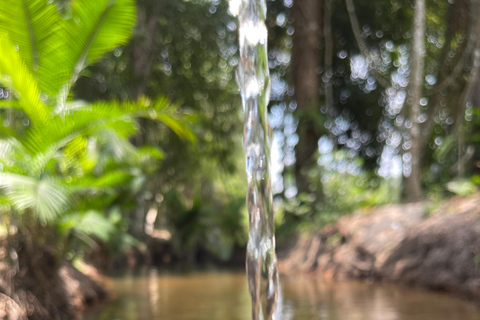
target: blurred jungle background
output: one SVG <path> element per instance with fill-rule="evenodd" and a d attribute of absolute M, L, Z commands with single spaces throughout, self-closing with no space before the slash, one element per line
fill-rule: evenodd
<path fill-rule="evenodd" d="M 54 287 L 61 286 L 62 272 L 78 278 L 92 264 L 105 273 L 135 265 L 173 266 L 177 264 L 243 266 L 249 216 L 245 205 L 246 184 L 241 136 L 243 116 L 234 72 L 239 62 L 236 20 L 228 14 L 228 2 L 215 0 L 6 0 L 0 1 L 0 249 L 0 300 L 8 310 L 35 319 L 61 318 L 58 314 L 73 314 L 77 307 Z M 269 120 L 273 131 L 272 160 L 277 246 L 286 249 L 299 235 L 312 236 L 354 211 L 389 204 L 423 201 L 427 208 L 436 208 L 450 197 L 476 195 L 480 179 L 480 0 L 277 0 L 268 2 L 269 60 L 272 82 Z"/>

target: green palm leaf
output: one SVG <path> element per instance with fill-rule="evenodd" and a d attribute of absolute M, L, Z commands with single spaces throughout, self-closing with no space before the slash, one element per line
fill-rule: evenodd
<path fill-rule="evenodd" d="M 60 90 L 60 94 L 58 103 L 59 111 L 63 111 L 71 85 L 76 81 L 81 71 L 90 64 L 96 61 L 104 54 L 119 45 L 126 43 L 131 33 L 135 20 L 135 4 L 133 0 L 74 0 L 72 3 L 72 18 L 66 21 L 63 26 L 70 43 L 65 44 L 63 55 L 64 60 L 61 64 L 64 68 L 57 76 L 60 81 L 55 79 L 55 77 L 51 77 L 49 83 L 56 84 Z"/>
<path fill-rule="evenodd" d="M 0 108 L 3 109 L 22 109 L 18 101 L 19 100 L 7 100 L 4 99 L 0 100 Z"/>
<path fill-rule="evenodd" d="M 92 210 L 90 210 L 84 213 L 78 213 L 69 215 L 68 220 L 63 223 L 69 225 L 74 230 L 88 236 L 94 236 L 104 241 L 107 241 L 113 233 L 115 229 L 108 219 L 100 212 Z"/>
<path fill-rule="evenodd" d="M 137 153 L 140 158 L 140 160 L 144 159 L 151 158 L 159 160 L 164 158 L 165 154 L 163 150 L 158 147 L 154 146 L 144 146 L 139 148 Z"/>
<path fill-rule="evenodd" d="M 15 131 L 8 127 L 4 126 L 0 126 L 0 139 L 5 139 L 11 137 L 17 137 L 17 133 Z"/>
<path fill-rule="evenodd" d="M 100 137 L 105 140 L 109 155 L 113 156 L 114 159 L 118 161 L 122 161 L 134 158 L 136 157 L 136 150 L 135 146 L 128 141 L 128 140 L 121 137 L 113 130 L 103 130 L 99 132 Z"/>
<path fill-rule="evenodd" d="M 5 173 L 0 175 L 0 188 L 3 188 L 13 207 L 20 212 L 30 209 L 39 220 L 46 222 L 54 219 L 67 208 L 68 200 L 68 196 L 66 190 L 51 180 L 44 179 L 39 180 L 26 176 L 14 174 L 7 174 Z"/>
<path fill-rule="evenodd" d="M 17 46 L 21 57 L 30 71 L 35 74 L 40 66 L 43 59 L 47 58 L 51 45 L 51 38 L 55 33 L 55 29 L 59 27 L 60 16 L 57 11 L 55 4 L 48 4 L 48 1 L 42 0 L 3 0 L 0 9 L 0 31 L 7 32 L 12 43 Z"/>
<path fill-rule="evenodd" d="M 0 139 L 0 161 L 2 164 L 7 163 L 11 161 L 11 155 L 13 152 L 12 142 L 6 139 L 2 139 L 1 141 Z"/>
<path fill-rule="evenodd" d="M 87 178 L 89 182 L 89 185 L 99 188 L 104 187 L 114 187 L 119 185 L 128 183 L 132 179 L 132 175 L 123 171 L 120 170 L 116 171 L 108 172 L 103 175 L 99 177 L 93 177 Z"/>
<path fill-rule="evenodd" d="M 32 123 L 40 126 L 44 125 L 49 117 L 49 111 L 46 105 L 40 101 L 40 90 L 35 79 L 21 58 L 19 53 L 5 34 L 0 34 L 0 62 L 0 82 L 9 89 L 14 92 L 22 109 L 27 115 Z"/>
<path fill-rule="evenodd" d="M 138 118 L 145 118 L 150 119 L 164 123 L 167 126 L 180 137 L 189 141 L 193 142 L 197 139 L 194 133 L 186 124 L 186 118 L 182 114 L 178 113 L 178 106 L 171 103 L 168 99 L 161 97 L 153 101 L 145 100 L 141 99 L 137 102 L 126 102 L 122 103 L 114 102 L 97 102 L 89 106 L 85 106 L 85 110 L 91 109 L 98 117 L 115 117 L 119 118 L 123 116 L 128 116 Z"/>
<path fill-rule="evenodd" d="M 24 174 L 30 174 L 30 167 L 28 162 L 31 158 L 24 148 L 22 144 L 16 139 L 12 135 L 8 138 L 0 140 L 0 163 L 2 163 L 4 171 L 6 172 Z"/>
<path fill-rule="evenodd" d="M 121 44 L 125 44 L 130 36 L 135 20 L 135 2 L 132 0 L 74 0 L 72 4 L 72 19 L 67 21 L 66 29 L 75 46 L 72 50 L 78 58 L 76 66 L 80 63 L 86 62 L 90 64 L 94 62 L 104 54 Z"/>
<path fill-rule="evenodd" d="M 187 139 L 189 141 L 194 142 L 196 139 L 196 137 L 192 130 L 182 121 L 178 119 L 171 115 L 165 114 L 158 114 L 154 119 L 162 122 L 167 126 L 180 137 Z"/>

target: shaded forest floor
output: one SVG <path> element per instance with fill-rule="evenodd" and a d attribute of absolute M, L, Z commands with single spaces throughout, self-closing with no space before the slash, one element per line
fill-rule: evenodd
<path fill-rule="evenodd" d="M 298 237 L 291 245 L 279 251 L 279 262 L 280 272 L 286 274 L 306 273 L 325 278 L 338 280 L 355 279 L 382 280 L 459 294 L 480 301 L 480 193 L 466 198 L 454 198 L 433 210 L 433 204 L 426 202 L 392 205 L 360 210 L 350 216 L 344 217 L 334 224 L 326 227 L 318 234 Z"/>

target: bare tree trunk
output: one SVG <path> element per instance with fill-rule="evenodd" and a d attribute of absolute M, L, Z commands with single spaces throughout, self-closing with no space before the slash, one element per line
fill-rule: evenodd
<path fill-rule="evenodd" d="M 323 32 L 325 41 L 325 47 L 324 68 L 325 70 L 324 75 L 326 75 L 324 82 L 325 92 L 325 101 L 327 113 L 327 118 L 333 118 L 334 114 L 334 106 L 332 81 L 333 75 L 333 44 L 331 23 L 332 11 L 332 0 L 325 0 L 324 11 L 324 28 Z"/>
<path fill-rule="evenodd" d="M 425 25 L 426 15 L 425 0 L 415 0 L 414 18 L 413 25 L 413 34 L 410 70 L 410 80 L 407 93 L 407 105 L 412 125 L 410 129 L 411 145 L 410 151 L 411 157 L 411 168 L 410 172 L 404 175 L 404 185 L 403 183 L 405 201 L 415 201 L 421 199 L 422 195 L 421 178 L 421 161 L 423 153 L 421 146 L 422 135 L 421 132 L 421 124 L 419 120 L 421 113 L 420 99 L 422 98 L 424 61 L 425 51 Z"/>
<path fill-rule="evenodd" d="M 476 103 L 478 98 L 478 86 L 480 71 L 480 41 L 478 34 L 480 31 L 480 23 L 477 18 L 480 11 L 480 1 L 476 0 L 471 0 L 473 12 L 471 19 L 472 29 L 475 36 L 471 36 L 470 42 L 473 48 L 471 56 L 471 60 L 472 66 L 468 75 L 465 86 L 457 106 L 453 130 L 452 130 L 457 139 L 457 162 L 454 168 L 456 175 L 460 177 L 464 176 L 468 162 L 474 154 L 474 150 L 473 145 L 465 149 L 465 138 L 466 130 L 464 125 L 465 123 L 465 111 L 466 107 L 469 102 Z"/>
<path fill-rule="evenodd" d="M 457 107 L 457 112 L 455 116 L 455 123 L 453 133 L 457 138 L 457 148 L 458 156 L 456 172 L 458 176 L 463 176 L 465 173 L 465 167 L 467 163 L 465 157 L 466 155 L 465 150 L 464 131 L 463 126 L 465 122 L 465 110 L 467 103 L 472 101 L 474 90 L 476 86 L 476 81 L 478 78 L 480 71 L 480 41 L 477 41 L 473 55 L 472 68 L 465 87 Z"/>
<path fill-rule="evenodd" d="M 480 106 L 480 75 L 475 81 L 475 87 L 472 94 L 472 103 L 475 108 L 479 108 Z"/>
<path fill-rule="evenodd" d="M 158 25 L 159 16 L 158 15 L 158 5 L 156 5 L 152 8 L 147 8 L 147 4 L 143 1 L 139 1 L 137 12 L 137 36 L 134 40 L 133 55 L 133 75 L 134 79 L 133 90 L 133 97 L 137 98 L 145 94 L 145 93 L 150 76 L 153 62 L 156 53 L 155 46 L 155 38 Z"/>
<path fill-rule="evenodd" d="M 132 89 L 130 94 L 133 99 L 137 99 L 146 94 L 153 64 L 156 55 L 158 51 L 155 41 L 156 33 L 157 33 L 161 2 L 139 0 L 137 3 L 137 19 L 136 36 L 133 41 L 132 58 L 133 72 L 133 80 Z M 135 225 L 134 229 L 140 237 L 145 237 L 145 226 L 148 207 L 147 200 L 140 196 L 137 199 L 138 205 L 135 211 Z M 147 143 L 148 121 L 144 119 L 139 119 L 139 133 L 133 138 L 133 142 L 137 147 Z"/>
<path fill-rule="evenodd" d="M 320 64 L 320 42 L 321 32 L 320 28 L 321 14 L 321 0 L 295 0 L 291 11 L 294 21 L 295 31 L 293 35 L 292 64 L 292 70 L 293 82 L 295 90 L 295 99 L 297 103 L 297 109 L 294 113 L 299 121 L 297 132 L 299 141 L 295 149 L 296 156 L 295 171 L 296 184 L 299 192 L 309 192 L 309 184 L 306 176 L 309 169 L 316 164 L 314 157 L 318 147 L 318 140 L 323 129 L 320 125 L 313 120 L 312 113 L 318 112 L 320 108 L 319 99 L 319 77 L 317 70 Z"/>
<path fill-rule="evenodd" d="M 467 164 L 473 155 L 474 150 L 472 146 L 468 147 L 465 151 L 463 138 L 465 134 L 462 124 L 464 123 L 465 105 L 470 101 L 475 105 L 479 105 L 480 97 L 478 90 L 480 89 L 479 70 L 477 63 L 479 58 L 476 54 L 479 47 L 479 42 L 478 35 L 480 31 L 480 24 L 477 18 L 480 13 L 480 0 L 470 0 L 469 3 L 460 3 L 454 7 L 449 13 L 447 25 L 447 29 L 445 33 L 445 44 L 438 60 L 441 62 L 437 75 L 438 81 L 430 92 L 425 92 L 429 99 L 429 107 L 427 113 L 427 120 L 422 125 L 422 133 L 420 149 L 424 150 L 428 147 L 429 137 L 435 124 L 435 117 L 441 110 L 442 100 L 445 100 L 445 91 L 450 89 L 451 86 L 466 78 L 465 84 L 459 85 L 464 88 L 459 98 L 458 104 L 452 107 L 450 112 L 454 113 L 455 123 L 450 133 L 457 136 L 458 148 L 458 161 L 450 171 L 453 174 L 463 175 Z M 451 44 L 453 38 L 459 31 L 458 26 L 460 23 L 459 19 L 465 19 L 465 15 L 469 15 L 468 26 L 465 31 L 468 36 L 466 43 L 459 50 L 460 53 L 457 59 L 450 64 L 444 63 L 447 59 L 447 57 L 452 48 Z M 469 62 L 473 62 L 473 66 L 468 74 L 464 71 L 466 66 Z"/>

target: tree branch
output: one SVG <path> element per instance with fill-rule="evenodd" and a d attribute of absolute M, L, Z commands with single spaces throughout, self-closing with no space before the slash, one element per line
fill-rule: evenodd
<path fill-rule="evenodd" d="M 354 4 L 352 0 L 345 0 L 349 17 L 352 27 L 353 33 L 361 54 L 366 58 L 368 57 L 368 50 L 366 44 L 362 38 L 359 23 L 356 15 L 355 10 Z M 389 80 L 384 77 L 375 67 L 372 67 L 372 72 L 375 78 L 379 84 L 385 88 L 388 88 L 392 86 Z"/>
<path fill-rule="evenodd" d="M 477 40 L 477 36 L 480 25 L 480 19 L 477 19 L 479 12 L 479 0 L 471 0 L 470 21 L 475 21 L 475 23 L 470 23 L 470 27 L 467 45 L 463 52 L 462 56 L 454 67 L 451 74 L 440 84 L 438 88 L 438 93 L 449 87 L 455 80 L 463 69 L 465 65 L 466 61 L 471 55 L 475 47 Z"/>

